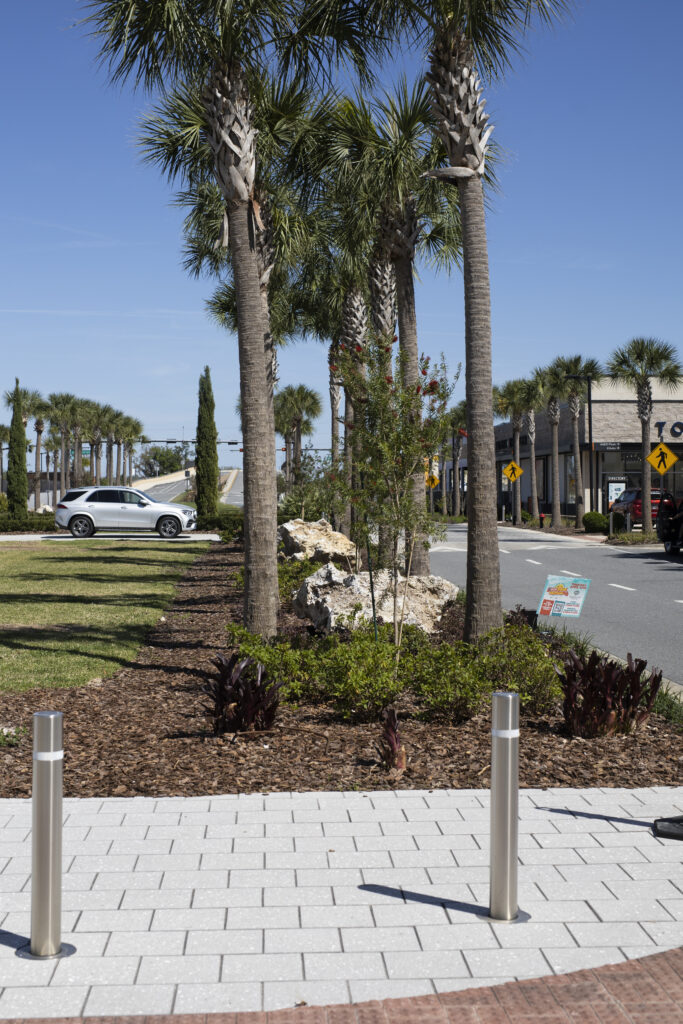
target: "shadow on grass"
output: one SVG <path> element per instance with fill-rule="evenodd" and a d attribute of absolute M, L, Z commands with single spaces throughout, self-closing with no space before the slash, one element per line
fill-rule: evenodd
<path fill-rule="evenodd" d="M 117 627 L 95 627 L 76 624 L 64 624 L 56 626 L 47 626 L 5 628 L 0 631 L 0 642 L 6 651 L 37 651 L 44 652 L 47 646 L 61 654 L 68 654 L 78 657 L 109 661 L 124 666 L 131 666 L 135 663 L 130 659 L 116 655 L 112 650 L 122 647 L 126 649 L 135 648 L 136 652 L 145 642 L 155 624 L 133 625 L 127 623 Z M 98 651 L 88 650 L 93 645 L 101 645 L 104 650 Z M 68 642 L 78 637 L 79 646 L 70 646 Z"/>
<path fill-rule="evenodd" d="M 7 593 L 0 593 L 0 618 L 3 606 L 20 604 L 30 606 L 61 605 L 72 605 L 81 606 L 104 605 L 114 607 L 130 607 L 134 603 L 136 608 L 147 608 L 161 610 L 168 608 L 172 599 L 171 595 L 146 595 L 142 597 L 138 595 L 124 594 L 107 596 L 103 595 L 81 595 L 57 593 L 53 594 L 46 593 L 18 595 Z"/>

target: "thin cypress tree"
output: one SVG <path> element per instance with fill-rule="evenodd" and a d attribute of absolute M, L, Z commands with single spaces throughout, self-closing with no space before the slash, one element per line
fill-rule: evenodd
<path fill-rule="evenodd" d="M 215 406 L 209 369 L 207 365 L 199 379 L 198 406 L 198 417 L 196 435 L 196 461 L 195 466 L 196 500 L 198 517 L 215 516 L 218 510 L 219 465 L 217 447 L 217 432 L 215 424 Z"/>
<path fill-rule="evenodd" d="M 10 428 L 7 476 L 7 487 L 8 509 L 11 517 L 22 521 L 27 518 L 28 500 L 28 479 L 26 463 L 26 434 L 22 406 L 21 394 L 18 378 L 15 378 L 15 387 L 12 397 L 12 418 Z"/>

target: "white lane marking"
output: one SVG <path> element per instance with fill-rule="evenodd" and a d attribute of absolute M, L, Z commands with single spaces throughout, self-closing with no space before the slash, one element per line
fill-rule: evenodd
<path fill-rule="evenodd" d="M 508 554 L 511 552 L 507 549 L 499 548 L 500 553 Z"/>
<path fill-rule="evenodd" d="M 541 544 L 537 545 L 529 546 L 529 550 L 544 550 L 546 549 L 550 546 L 546 544 Z"/>
<path fill-rule="evenodd" d="M 560 570 L 560 573 L 563 574 L 569 575 L 569 576 L 581 578 L 581 574 L 577 573 L 567 570 Z"/>
<path fill-rule="evenodd" d="M 461 546 L 445 545 L 436 545 L 431 548 L 432 552 L 453 552 L 464 551 L 467 549 Z"/>
<path fill-rule="evenodd" d="M 612 587 L 628 591 L 634 591 L 637 589 L 630 587 L 626 586 L 612 583 L 607 584 Z"/>
<path fill-rule="evenodd" d="M 528 558 L 527 557 L 526 561 L 532 564 L 538 565 L 542 565 L 544 563 Z"/>
<path fill-rule="evenodd" d="M 681 600 L 675 599 L 674 603 L 679 603 L 683 604 L 683 600 Z"/>

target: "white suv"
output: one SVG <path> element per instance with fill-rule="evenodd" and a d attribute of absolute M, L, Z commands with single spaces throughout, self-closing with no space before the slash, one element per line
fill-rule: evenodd
<path fill-rule="evenodd" d="M 182 532 L 195 530 L 197 525 L 197 514 L 195 509 L 184 505 L 159 502 L 144 492 L 124 487 L 91 487 L 70 489 L 58 503 L 55 515 L 56 524 L 70 531 L 75 538 L 88 538 L 98 530 L 156 530 L 162 538 L 175 538 Z"/>

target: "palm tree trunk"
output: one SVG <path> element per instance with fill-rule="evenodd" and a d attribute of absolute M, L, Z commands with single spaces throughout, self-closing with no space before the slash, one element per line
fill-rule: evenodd
<path fill-rule="evenodd" d="M 413 264 L 409 257 L 403 255 L 394 260 L 396 280 L 397 315 L 399 330 L 399 341 L 403 357 L 403 387 L 415 387 L 419 381 L 417 324 L 415 302 Z M 426 537 L 420 533 L 415 534 L 411 566 L 413 575 L 430 575 L 429 549 L 425 547 Z M 413 477 L 412 487 L 414 504 L 422 511 L 425 507 L 425 491 L 424 474 L 421 467 Z M 411 548 L 411 538 L 406 536 L 405 549 L 407 553 Z"/>
<path fill-rule="evenodd" d="M 521 474 L 513 481 L 513 523 L 518 526 L 522 525 L 521 504 Z M 519 467 L 520 463 L 520 428 L 516 427 L 513 432 L 513 448 L 514 460 Z"/>
<path fill-rule="evenodd" d="M 121 443 L 116 441 L 116 463 L 115 478 L 114 482 L 116 486 L 121 484 Z"/>
<path fill-rule="evenodd" d="M 56 508 L 58 501 L 58 469 L 60 465 L 60 460 L 56 449 L 54 453 L 53 472 L 53 508 Z"/>
<path fill-rule="evenodd" d="M 299 418 L 296 423 L 294 438 L 294 479 L 295 483 L 299 483 L 301 478 L 302 438 L 302 422 Z"/>
<path fill-rule="evenodd" d="M 651 499 L 651 468 L 647 458 L 650 453 L 650 439 L 651 421 L 649 417 L 641 420 L 641 428 L 642 472 L 642 533 L 651 533 L 653 529 Z"/>
<path fill-rule="evenodd" d="M 65 491 L 66 483 L 66 432 L 63 426 L 60 431 L 60 497 L 64 495 Z"/>
<path fill-rule="evenodd" d="M 329 389 L 331 413 L 331 459 L 333 468 L 337 465 L 339 458 L 339 415 L 340 393 L 340 386 L 338 381 L 333 375 L 332 371 L 330 371 Z"/>
<path fill-rule="evenodd" d="M 236 200 L 227 206 L 229 233 L 237 306 L 241 406 L 243 423 L 244 471 L 244 625 L 250 632 L 268 637 L 276 633 L 279 602 L 277 564 L 277 500 L 274 425 L 268 409 L 268 389 L 264 352 L 264 330 L 259 276 L 249 202 Z"/>
<path fill-rule="evenodd" d="M 551 526 L 554 528 L 562 528 L 560 496 L 559 461 L 559 423 L 556 421 L 551 422 L 552 442 L 552 513 Z"/>
<path fill-rule="evenodd" d="M 95 485 L 100 487 L 101 481 L 101 452 L 102 444 L 101 440 L 97 442 L 96 448 L 95 469 Z"/>
<path fill-rule="evenodd" d="M 43 428 L 36 425 L 35 469 L 34 478 L 34 510 L 37 511 L 41 502 L 41 445 Z"/>
<path fill-rule="evenodd" d="M 455 518 L 461 515 L 461 499 L 459 465 L 462 449 L 462 435 L 457 431 L 453 436 L 453 446 L 452 450 L 453 464 L 453 474 L 452 491 L 453 495 L 452 504 L 452 513 Z"/>
<path fill-rule="evenodd" d="M 468 527 L 465 638 L 469 642 L 501 624 L 502 618 L 496 503 L 497 497 L 494 438 L 489 274 L 483 189 L 479 174 L 457 179 L 461 207 L 465 304 L 466 378 L 468 493 L 467 503 Z"/>
<path fill-rule="evenodd" d="M 109 437 L 107 438 L 106 453 L 106 472 L 107 484 L 111 486 L 113 483 L 113 439 Z"/>
<path fill-rule="evenodd" d="M 575 472 L 575 494 L 576 514 L 575 525 L 577 529 L 582 526 L 584 511 L 584 497 L 579 434 L 579 419 L 578 414 L 573 417 L 573 441 Z"/>
<path fill-rule="evenodd" d="M 539 519 L 538 490 L 537 483 L 536 460 L 536 448 L 535 439 L 536 435 L 535 420 L 535 410 L 529 410 L 526 415 L 528 433 L 530 450 L 530 478 L 532 505 L 531 514 L 535 519 Z"/>
<path fill-rule="evenodd" d="M 348 494 L 351 490 L 353 485 L 353 440 L 352 436 L 354 421 L 354 409 L 352 400 L 347 390 L 344 390 L 345 402 L 344 420 L 345 424 L 344 439 L 344 481 Z M 347 537 L 351 538 L 352 508 L 349 501 L 345 505 L 340 529 Z"/>
<path fill-rule="evenodd" d="M 66 440 L 67 444 L 66 443 L 65 475 L 66 479 L 65 482 L 65 486 L 67 490 L 71 488 L 72 474 L 71 439 L 70 432 L 67 432 Z"/>

